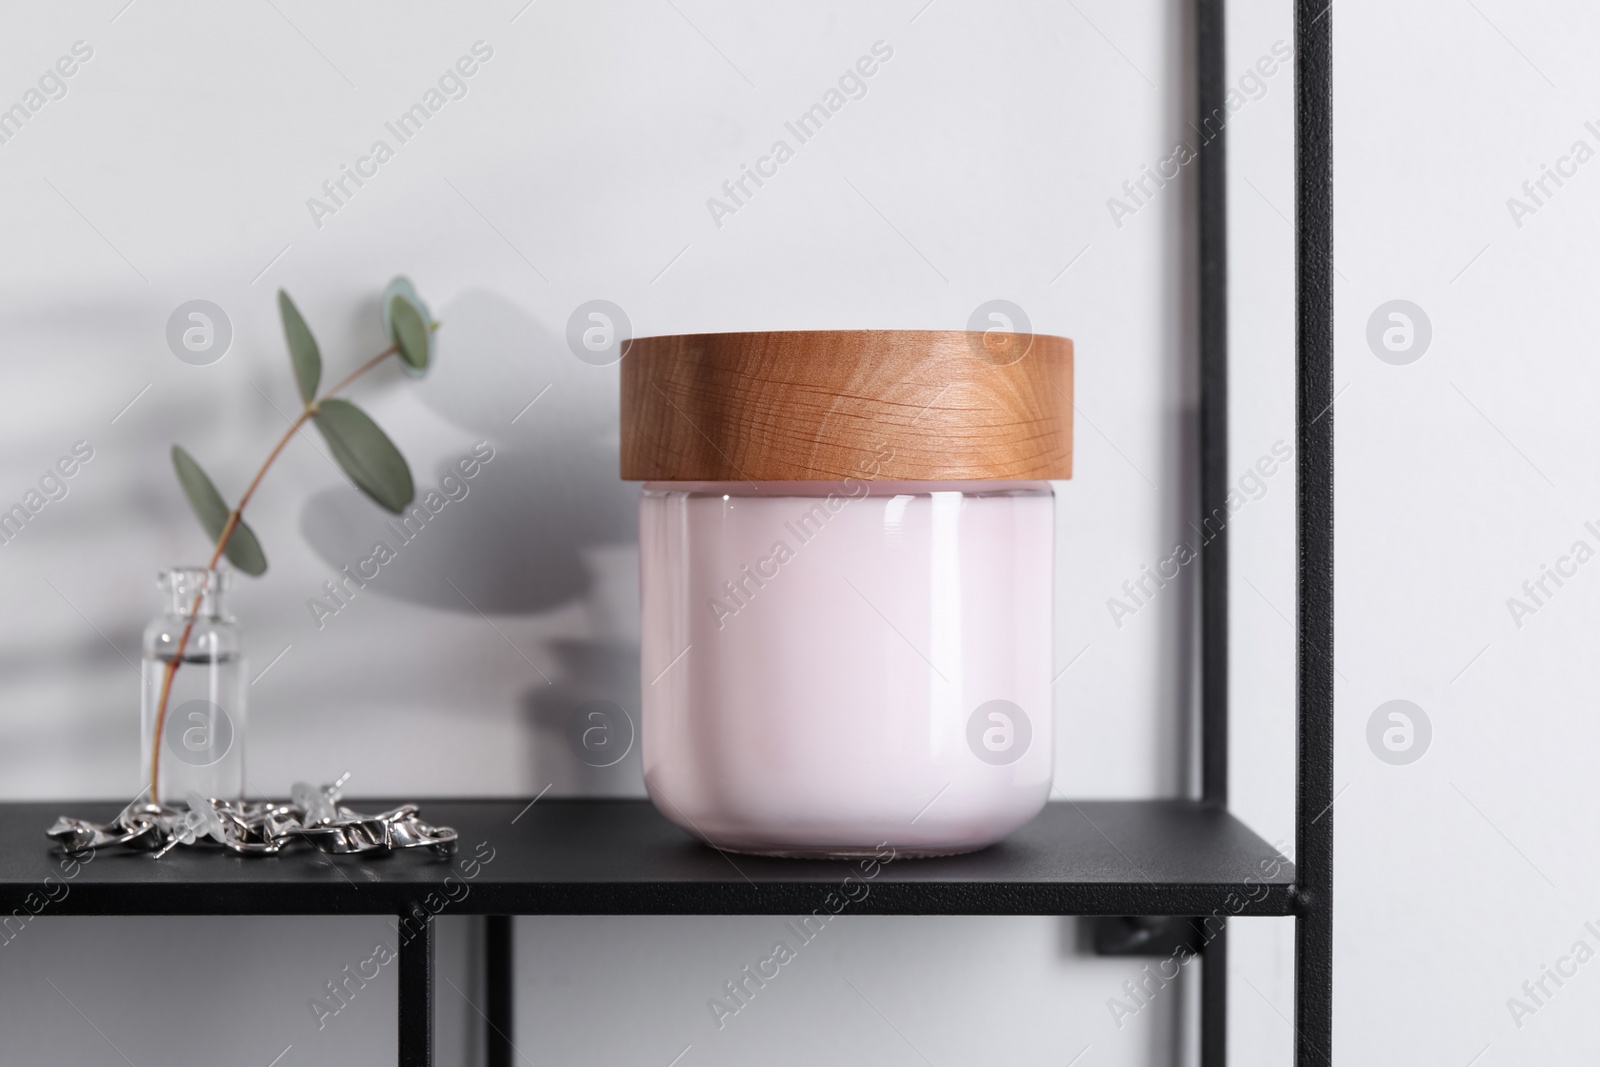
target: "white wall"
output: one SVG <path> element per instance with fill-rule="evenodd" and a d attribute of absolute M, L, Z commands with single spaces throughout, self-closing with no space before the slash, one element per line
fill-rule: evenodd
<path fill-rule="evenodd" d="M 236 494 L 293 403 L 272 294 L 287 287 L 318 333 L 331 374 L 381 347 L 374 296 L 392 273 L 409 273 L 444 323 L 438 371 L 420 385 L 389 375 L 357 390 L 428 482 L 480 438 L 498 452 L 469 495 L 320 631 L 304 602 L 380 533 L 381 516 L 333 471 L 314 437 L 292 444 L 251 508 L 273 568 L 236 597 L 256 671 L 289 649 L 251 690 L 250 787 L 268 794 L 349 771 L 356 794 L 640 794 L 637 755 L 604 772 L 577 763 L 560 738 L 562 717 L 585 698 L 637 707 L 634 487 L 616 480 L 616 371 L 578 362 L 562 341 L 572 309 L 599 296 L 623 305 L 637 333 L 817 327 L 961 327 L 979 302 L 1003 296 L 1078 344 L 1076 478 L 1060 487 L 1059 664 L 1058 787 L 1073 796 L 1173 796 L 1189 789 L 1193 575 L 1117 628 L 1104 602 L 1181 537 L 1194 502 L 1193 169 L 1118 226 L 1105 201 L 1191 137 L 1188 6 L 1175 0 L 761 6 L 710 2 L 227 6 L 112 0 L 89 7 L 13 6 L 0 42 L 0 105 L 17 98 L 79 39 L 94 55 L 0 152 L 0 501 L 11 503 L 75 440 L 91 441 L 96 458 L 0 555 L 0 796 L 125 798 L 137 788 L 137 648 L 158 569 L 205 551 L 165 460 L 179 440 Z M 1582 436 L 1593 388 L 1577 322 L 1593 272 L 1584 242 L 1594 201 L 1587 167 L 1518 229 L 1503 201 L 1586 133 L 1594 15 L 1577 10 L 1343 0 L 1331 11 L 1337 28 L 1339 576 L 1337 1035 L 1340 1062 L 1529 1062 L 1578 1061 L 1600 1041 L 1585 1023 L 1600 989 L 1587 967 L 1516 1027 L 1504 1001 L 1586 934 L 1598 870 L 1587 849 L 1587 635 L 1596 595 L 1585 570 L 1517 628 L 1504 603 L 1598 519 Z M 1194 1036 L 1179 993 L 1117 1029 L 1105 1005 L 1135 968 L 1086 954 L 1075 921 L 855 918 L 775 996 L 718 1034 L 702 1002 L 767 939 L 763 919 L 557 919 L 520 922 L 519 1049 L 531 1063 L 684 1063 L 807 1063 L 834 1052 L 881 1062 L 1166 1063 Z M 384 934 L 383 920 L 40 920 L 0 952 L 0 1060 L 81 1062 L 268 1063 L 392 1062 L 392 976 L 319 1031 L 304 1000 Z M 1292 431 L 1292 73 L 1283 70 L 1232 119 L 1234 456 L 1239 475 Z M 1292 848 L 1292 475 L 1281 472 L 1235 521 L 1234 806 L 1267 837 Z M 1284 1063 L 1291 1035 L 1292 924 L 1238 923 L 1231 976 L 1235 1062 Z M 880 39 L 895 57 L 745 208 L 716 226 L 704 203 Z M 468 87 L 320 228 L 305 203 L 478 40 L 495 50 Z M 453 922 L 440 960 L 441 1062 L 474 1061 L 477 945 L 466 922 Z M 195 297 L 221 304 L 236 330 L 228 356 L 206 368 L 176 360 L 162 337 L 169 312 Z M 1422 705 L 1435 731 L 1425 759 L 1391 766 L 1367 748 L 1367 717 L 1396 697 Z M 1366 346 L 1367 317 L 1393 298 L 1427 309 L 1433 346 L 1407 367 L 1380 362 Z M 1230 81 L 1291 36 L 1285 4 L 1230 4 Z M 191 1022 L 163 1025 L 164 996 L 191 1005 Z M 243 997 L 262 1010 L 243 1022 L 220 1014 Z"/>
<path fill-rule="evenodd" d="M 1586 165 L 1518 227 L 1506 202 L 1583 139 L 1594 152 L 1596 74 L 1587 60 L 1600 33 L 1600 15 L 1589 5 L 1526 6 L 1478 0 L 1473 6 L 1344 8 L 1342 98 L 1337 107 L 1344 166 L 1337 237 L 1342 272 L 1339 375 L 1341 540 L 1339 803 L 1340 893 L 1335 964 L 1342 969 L 1338 1039 L 1354 1061 L 1377 1055 L 1465 1062 L 1487 1048 L 1478 1064 L 1591 1062 L 1599 1049 L 1600 975 L 1590 963 L 1533 1002 L 1520 990 L 1585 942 L 1594 953 L 1600 863 L 1593 851 L 1594 642 L 1600 585 L 1587 565 L 1517 626 L 1507 601 L 1581 539 L 1600 547 L 1584 525 L 1600 512 L 1591 436 L 1597 380 L 1586 321 L 1598 277 L 1592 250 L 1600 172 Z M 1426 758 L 1398 768 L 1373 760 L 1363 740 L 1367 717 L 1381 701 L 1404 697 L 1425 708 L 1435 733 Z M 1363 338 L 1368 315 L 1395 297 L 1417 302 L 1432 320 L 1433 344 L 1421 360 L 1398 368 L 1374 359 Z M 1404 1004 L 1402 1025 L 1364 1025 Z M 1537 1010 L 1513 1019 L 1511 996 Z"/>

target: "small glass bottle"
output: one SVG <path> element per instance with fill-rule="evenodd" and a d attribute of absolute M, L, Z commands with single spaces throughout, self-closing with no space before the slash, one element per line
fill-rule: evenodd
<path fill-rule="evenodd" d="M 150 801 L 179 806 L 190 792 L 221 799 L 239 799 L 244 787 L 245 664 L 239 628 L 226 609 L 225 596 L 232 577 L 227 571 L 178 566 L 160 574 L 158 585 L 167 600 L 163 611 L 146 628 L 143 639 L 141 719 L 141 779 Z M 164 717 L 160 715 L 162 691 L 181 643 L 183 656 L 172 678 Z"/>

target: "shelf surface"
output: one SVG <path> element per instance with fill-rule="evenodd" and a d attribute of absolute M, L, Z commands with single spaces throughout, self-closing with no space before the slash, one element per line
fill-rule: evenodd
<path fill-rule="evenodd" d="M 647 800 L 419 800 L 423 819 L 458 829 L 461 847 L 450 859 L 419 849 L 371 858 L 326 855 L 301 848 L 273 857 L 237 856 L 218 849 L 180 849 L 158 861 L 150 855 L 105 848 L 74 870 L 44 833 L 61 813 L 108 821 L 120 806 L 99 802 L 0 803 L 0 916 L 20 908 L 39 914 L 402 914 L 418 903 L 445 914 L 805 914 L 821 908 L 853 914 L 1289 915 L 1295 911 L 1294 866 L 1240 821 L 1221 809 L 1185 800 L 1052 802 L 1037 819 L 997 846 L 967 856 L 887 862 L 868 879 L 860 864 L 843 861 L 801 861 L 719 853 L 663 818 Z M 350 800 L 356 811 L 379 811 L 392 804 L 383 800 Z"/>

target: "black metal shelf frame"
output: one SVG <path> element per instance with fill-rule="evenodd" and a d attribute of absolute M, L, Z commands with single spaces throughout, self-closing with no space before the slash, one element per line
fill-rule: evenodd
<path fill-rule="evenodd" d="M 1295 71 L 1296 515 L 1297 615 L 1296 708 L 1296 865 L 1284 899 L 1295 922 L 1295 1062 L 1298 1067 L 1332 1064 L 1333 714 L 1333 425 L 1331 5 L 1323 0 L 1294 0 Z M 1226 29 L 1224 0 L 1195 0 L 1198 156 L 1198 237 L 1200 502 L 1202 517 L 1228 513 L 1228 269 L 1226 133 Z M 1228 524 L 1220 522 L 1201 549 L 1200 642 L 1201 806 L 1227 810 L 1229 770 L 1229 617 Z M 1100 923 L 1095 943 L 1111 953 L 1171 953 L 1181 943 L 1203 954 L 1200 1003 L 1200 1062 L 1203 1067 L 1224 1067 L 1227 1047 L 1227 920 L 1162 909 L 1180 925 L 1162 927 L 1134 916 Z M 501 946 L 490 958 L 489 1042 L 491 1067 L 511 1064 L 510 921 L 499 917 L 489 929 Z M 411 1014 L 419 1027 L 412 1040 L 424 1041 L 426 992 L 418 985 L 412 1013 L 402 992 L 402 1032 Z M 1076 914 L 1100 914 L 1079 903 Z M 1234 914 L 1266 913 L 1244 908 Z"/>
<path fill-rule="evenodd" d="M 1326 0 L 1294 0 L 1295 157 L 1297 701 L 1295 948 L 1295 1061 L 1298 1067 L 1332 1063 L 1333 645 L 1333 463 L 1332 4 Z M 1206 140 L 1198 155 L 1200 431 L 1200 496 L 1202 517 L 1223 513 L 1228 492 L 1228 275 L 1226 129 L 1226 25 L 1224 0 L 1196 0 L 1197 129 Z M 1228 528 L 1223 522 L 1201 550 L 1201 792 L 1203 801 L 1227 807 L 1229 765 L 1229 659 Z M 1222 1067 L 1227 1058 L 1227 943 L 1225 926 L 1203 944 L 1200 1056 L 1201 1067 Z"/>
<path fill-rule="evenodd" d="M 1295 1057 L 1298 1067 L 1332 1062 L 1333 640 L 1333 417 L 1331 57 L 1331 4 L 1323 0 L 1295 0 L 1295 57 L 1297 564 L 1297 686 L 1296 863 Z M 1226 20 L 1224 0 L 1195 0 L 1198 171 L 1200 524 L 1205 533 L 1200 578 L 1200 755 L 1202 803 L 1227 808 L 1229 764 L 1229 530 L 1225 520 L 1212 525 L 1207 518 L 1228 515 L 1228 305 Z M 1125 918 L 1118 923 L 1101 919 L 1095 943 L 1104 954 L 1167 955 L 1181 944 L 1203 955 L 1200 1000 L 1200 1062 L 1203 1067 L 1223 1067 L 1227 1048 L 1227 923 Z"/>
<path fill-rule="evenodd" d="M 1039 914 L 1100 916 L 1095 945 L 1110 954 L 1170 953 L 1183 944 L 1201 955 L 1200 1063 L 1223 1067 L 1227 1040 L 1226 915 L 1292 916 L 1295 922 L 1295 1063 L 1300 1067 L 1332 1064 L 1333 646 L 1333 440 L 1331 16 L 1328 0 L 1295 0 L 1297 628 L 1296 860 L 1292 865 L 1228 812 L 1228 530 L 1221 522 L 1200 552 L 1200 796 L 1194 800 L 1053 802 L 1039 818 L 1002 844 L 973 856 L 892 865 L 852 914 Z M 494 836 L 502 856 L 450 908 L 486 917 L 486 1046 L 491 1067 L 514 1063 L 512 914 L 805 914 L 843 877 L 839 865 L 740 857 L 736 876 L 723 856 L 695 844 L 642 801 L 522 801 L 425 802 L 426 815 L 461 828 L 464 841 Z M 442 872 L 423 856 L 392 856 L 379 880 L 357 884 L 320 856 L 289 855 L 256 861 L 177 853 L 156 865 L 140 856 L 107 857 L 84 867 L 67 893 L 49 902 L 53 914 L 385 914 L 399 917 L 399 1061 L 411 1067 L 433 1064 L 434 921 Z M 1197 97 L 1204 145 L 1198 152 L 1200 434 L 1200 500 L 1203 517 L 1225 509 L 1228 483 L 1227 221 L 1225 119 L 1206 124 L 1205 116 L 1225 115 L 1224 0 L 1195 0 Z M 42 804 L 0 804 L 0 919 L 24 923 L 41 909 L 39 890 L 61 875 L 39 832 L 62 807 Z"/>

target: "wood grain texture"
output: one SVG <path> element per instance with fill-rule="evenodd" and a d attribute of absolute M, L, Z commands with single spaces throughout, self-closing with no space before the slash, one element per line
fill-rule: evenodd
<path fill-rule="evenodd" d="M 1061 337 L 952 331 L 800 331 L 680 335 L 635 339 L 622 362 L 621 477 L 626 480 L 725 481 L 839 480 L 852 476 L 886 480 L 1067 479 L 1072 469 L 1072 341 Z"/>

